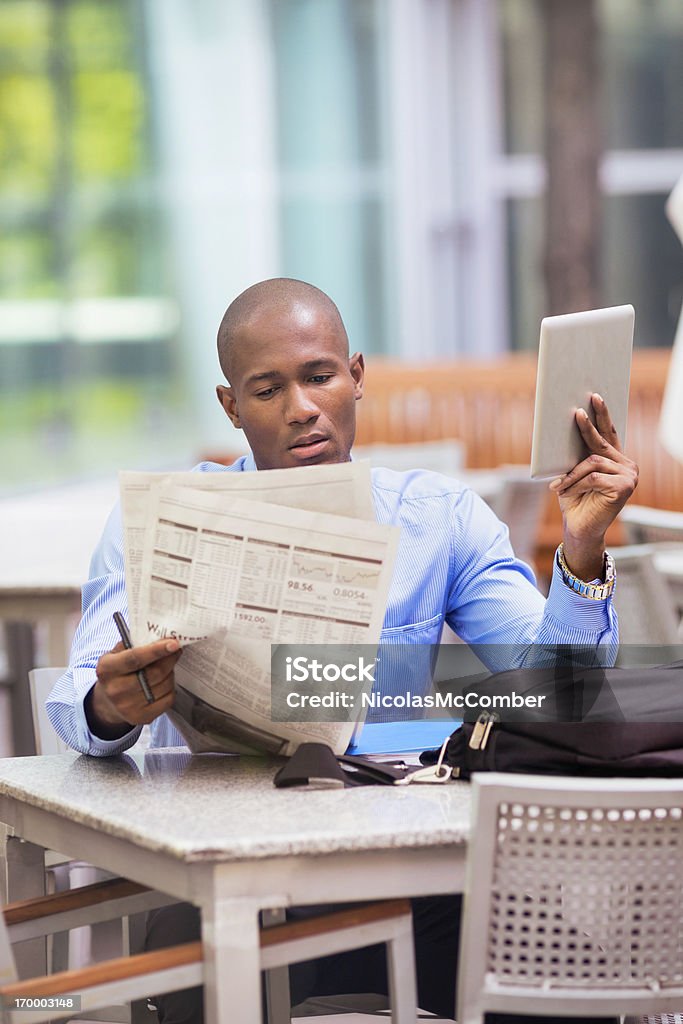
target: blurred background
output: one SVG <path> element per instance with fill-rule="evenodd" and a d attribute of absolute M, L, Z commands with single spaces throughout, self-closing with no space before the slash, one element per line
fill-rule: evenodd
<path fill-rule="evenodd" d="M 214 351 L 215 330 L 225 307 L 240 290 L 275 274 L 303 278 L 327 290 L 341 308 L 355 350 L 396 360 L 490 359 L 510 351 L 535 349 L 542 314 L 632 301 L 637 309 L 637 346 L 671 347 L 683 295 L 683 255 L 664 213 L 665 198 L 683 170 L 683 7 L 678 0 L 229 0 L 1 0 L 0 22 L 0 485 L 5 493 L 110 474 L 120 467 L 190 466 L 203 450 L 244 450 L 212 395 L 220 375 Z"/>

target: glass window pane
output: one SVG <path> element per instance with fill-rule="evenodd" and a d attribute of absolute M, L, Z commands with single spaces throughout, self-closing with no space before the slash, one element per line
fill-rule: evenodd
<path fill-rule="evenodd" d="M 605 306 L 632 303 L 636 311 L 635 346 L 671 346 L 683 299 L 683 255 L 681 245 L 664 214 L 665 196 L 657 195 L 607 196 L 603 201 L 603 286 L 601 303 Z M 542 263 L 543 228 L 543 207 L 541 198 L 512 200 L 507 203 L 509 307 L 512 348 L 537 349 L 540 320 L 546 313 Z"/>
<path fill-rule="evenodd" d="M 511 348 L 518 350 L 537 350 L 540 320 L 544 313 L 545 298 L 542 263 L 543 225 L 543 204 L 540 198 L 509 200 L 506 205 L 507 220 L 509 317 Z"/>
<path fill-rule="evenodd" d="M 156 423 L 159 442 L 172 445 L 173 427 L 181 419 L 175 386 L 174 319 L 169 302 L 169 274 L 163 258 L 163 225 L 155 195 L 146 74 L 139 45 L 141 23 L 140 0 L 30 0 L 0 3 L 0 459 L 5 487 L 30 479 L 52 480 L 96 469 L 101 472 L 139 460 L 139 443 Z"/>
<path fill-rule="evenodd" d="M 683 11 L 680 0 L 596 0 L 601 33 L 605 145 L 607 149 L 674 148 L 683 147 L 683 117 L 680 112 L 683 92 Z M 498 0 L 505 130 L 505 151 L 509 153 L 542 151 L 543 121 L 543 44 L 539 0 Z"/>
<path fill-rule="evenodd" d="M 604 202 L 604 304 L 611 305 L 632 302 L 636 311 L 636 344 L 640 346 L 667 346 L 672 344 L 683 298 L 683 252 L 681 245 L 665 215 L 665 196 L 658 195 L 608 196 Z"/>
<path fill-rule="evenodd" d="M 542 151 L 543 141 L 543 101 L 542 42 L 541 23 L 536 6 L 535 0 L 499 0 L 498 6 L 500 30 L 503 115 L 504 119 L 504 151 L 512 154 Z"/>
<path fill-rule="evenodd" d="M 683 147 L 683 116 L 681 102 L 683 91 L 683 8 L 680 0 L 601 0 L 600 8 L 604 30 L 603 36 L 607 147 L 618 149 Z"/>
<path fill-rule="evenodd" d="M 389 345 L 386 307 L 388 183 L 385 122 L 382 87 L 383 35 L 387 10 L 381 0 L 299 0 L 295 5 L 271 0 L 276 86 L 277 161 L 280 172 L 280 273 L 307 280 L 327 291 L 338 304 L 347 325 L 352 348 L 369 353 L 386 351 Z"/>

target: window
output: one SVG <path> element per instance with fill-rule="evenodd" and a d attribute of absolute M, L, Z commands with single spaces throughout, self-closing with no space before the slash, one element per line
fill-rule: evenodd
<path fill-rule="evenodd" d="M 671 345 L 683 295 L 683 261 L 680 244 L 664 215 L 666 197 L 683 170 L 683 121 L 680 116 L 680 97 L 683 86 L 683 22 L 679 0 L 598 0 L 597 7 L 601 37 L 603 80 L 602 103 L 606 150 L 602 171 L 603 201 L 603 304 L 633 302 L 636 308 L 636 345 Z M 533 0 L 497 0 L 501 62 L 503 128 L 497 178 L 506 208 L 510 343 L 513 348 L 535 348 L 539 321 L 544 311 L 541 272 L 543 166 L 541 159 L 543 114 L 542 41 L 539 5 Z"/>
<path fill-rule="evenodd" d="M 389 343 L 387 299 L 387 249 L 388 183 L 386 125 L 381 84 L 385 75 L 382 37 L 386 30 L 386 6 L 373 0 L 298 0 L 297 4 L 271 0 L 279 189 L 280 260 L 281 274 L 310 281 L 331 294 L 343 313 L 353 350 L 381 354 Z"/>
<path fill-rule="evenodd" d="M 155 166 L 144 63 L 144 39 L 136 5 L 125 0 L 5 0 L 0 7 L 0 450 L 4 485 L 30 477 L 47 480 L 113 466 L 135 456 L 141 434 L 164 427 L 173 406 L 175 307 L 169 300 L 169 268 L 163 263 L 162 224 L 155 198 Z"/>

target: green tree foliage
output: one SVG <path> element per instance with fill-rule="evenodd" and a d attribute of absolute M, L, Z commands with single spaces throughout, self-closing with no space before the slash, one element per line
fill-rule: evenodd
<path fill-rule="evenodd" d="M 60 293 L 75 274 L 79 294 L 128 294 L 136 292 L 136 268 L 141 259 L 139 232 L 129 230 L 136 213 L 135 185 L 147 172 L 146 98 L 136 58 L 130 3 L 120 0 L 5 0 L 0 5 L 0 230 L 4 271 L 0 269 L 0 297 L 26 298 Z M 79 243 L 87 238 L 89 256 L 98 270 L 90 275 L 76 269 L 80 262 Z M 55 268 L 51 255 L 54 245 L 70 265 Z M 126 227 L 122 233 L 115 229 L 116 210 Z M 108 253 L 114 235 L 116 242 L 113 258 Z"/>

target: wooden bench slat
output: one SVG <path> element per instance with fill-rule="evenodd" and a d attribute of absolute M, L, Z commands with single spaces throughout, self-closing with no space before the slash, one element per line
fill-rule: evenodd
<path fill-rule="evenodd" d="M 3 908 L 3 914 L 7 925 L 13 925 L 51 915 L 70 911 L 151 891 L 148 887 L 120 878 L 114 878 L 63 892 L 14 902 Z"/>
<path fill-rule="evenodd" d="M 131 956 L 122 957 L 78 969 L 21 981 L 0 987 L 0 1001 L 21 997 L 43 997 L 82 992 L 92 987 L 201 961 L 203 956 L 202 942 L 193 942 Z M 405 899 L 377 902 L 321 915 L 315 918 L 277 925 L 260 931 L 260 944 L 262 948 L 272 947 L 284 942 L 325 934 L 332 931 L 356 927 L 409 914 L 411 910 L 410 902 Z M 21 901 L 32 904 L 37 901 Z"/>
<path fill-rule="evenodd" d="M 319 935 L 342 929 L 357 927 L 362 925 L 405 915 L 411 912 L 410 901 L 403 899 L 378 902 L 321 915 L 317 917 L 275 925 L 261 930 L 260 937 L 261 948 L 268 948 L 283 942 Z"/>
<path fill-rule="evenodd" d="M 18 997 L 46 997 L 64 994 L 81 993 L 91 987 L 202 961 L 202 942 L 194 942 L 126 957 L 122 957 L 89 966 L 85 968 L 61 972 L 53 975 L 24 980 L 0 987 L 0 1001 Z"/>

